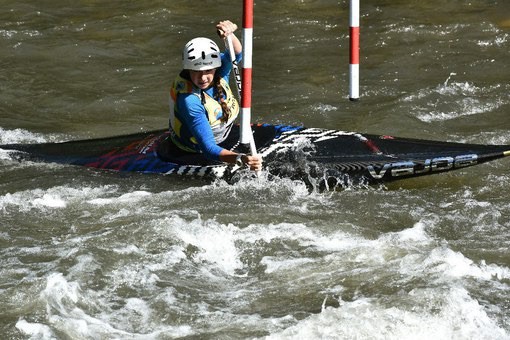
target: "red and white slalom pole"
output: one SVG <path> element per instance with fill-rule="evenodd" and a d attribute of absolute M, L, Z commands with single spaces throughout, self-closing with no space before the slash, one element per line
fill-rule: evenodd
<path fill-rule="evenodd" d="M 359 99 L 359 51 L 360 47 L 359 43 L 360 23 L 360 0 L 350 0 L 350 28 L 349 32 L 350 38 L 350 54 L 349 77 L 349 83 L 350 89 L 349 94 L 349 98 L 351 101 L 355 101 Z"/>
<path fill-rule="evenodd" d="M 254 0 L 244 0 L 243 9 L 243 31 L 242 35 L 243 39 L 242 79 L 240 130 L 240 144 L 249 144 L 251 153 L 253 155 L 257 154 L 252 132 L 251 127 L 251 110 L 252 88 L 252 66 L 253 44 L 253 14 Z"/>

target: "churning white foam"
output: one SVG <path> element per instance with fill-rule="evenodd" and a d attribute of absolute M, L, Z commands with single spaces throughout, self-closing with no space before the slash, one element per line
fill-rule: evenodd
<path fill-rule="evenodd" d="M 236 245 L 239 229 L 233 225 L 224 225 L 212 220 L 208 221 L 203 221 L 199 218 L 192 221 L 187 221 L 177 216 L 165 219 L 164 223 L 176 239 L 180 240 L 186 248 L 192 247 L 193 251 L 193 259 L 198 262 L 214 264 L 217 268 L 230 275 L 235 275 L 235 271 L 242 268 L 243 264 L 240 260 L 240 250 Z"/>
<path fill-rule="evenodd" d="M 143 200 L 147 197 L 153 195 L 149 192 L 145 191 L 135 191 L 120 195 L 119 197 L 99 198 L 95 198 L 88 201 L 88 203 L 95 205 L 106 205 L 115 203 L 116 204 L 136 203 L 138 201 Z"/>
<path fill-rule="evenodd" d="M 58 334 L 65 334 L 68 338 L 87 339 L 107 338 L 130 339 L 157 339 L 162 335 L 176 337 L 186 336 L 190 334 L 190 326 L 179 326 L 175 327 L 164 325 L 153 325 L 151 320 L 152 310 L 144 300 L 134 297 L 125 299 L 121 306 L 110 306 L 101 295 L 90 291 L 83 291 L 77 282 L 68 281 L 62 273 L 53 273 L 46 278 L 46 286 L 40 295 L 40 300 L 46 304 L 47 324 L 35 322 L 29 322 L 21 317 L 16 324 L 17 329 L 24 334 L 39 339 L 56 339 Z M 91 311 L 96 311 L 99 309 L 103 311 L 95 315 Z M 156 331 L 149 330 L 155 328 L 159 329 Z"/>
<path fill-rule="evenodd" d="M 30 132 L 22 129 L 6 130 L 0 127 L 0 144 L 5 144 L 28 143 L 43 143 L 48 141 L 45 136 L 41 134 L 35 133 Z"/>
<path fill-rule="evenodd" d="M 16 192 L 12 194 L 8 193 L 4 195 L 0 196 L 0 211 L 10 207 L 16 207 L 21 211 L 29 211 L 33 209 L 37 209 L 41 210 L 48 209 L 55 209 L 66 208 L 69 203 L 79 202 L 88 197 L 93 197 L 89 200 L 92 201 L 98 196 L 115 190 L 114 186 L 87 187 L 75 188 L 64 186 L 59 186 L 47 189 L 36 189 Z"/>
<path fill-rule="evenodd" d="M 436 289 L 424 289 L 416 288 L 408 293 L 410 299 L 416 302 L 417 306 L 410 305 L 407 307 L 388 304 L 373 298 L 361 298 L 354 301 L 339 301 L 339 308 L 325 307 L 320 314 L 313 315 L 282 331 L 269 336 L 264 339 L 407 339 L 412 340 L 445 339 L 510 339 L 509 334 L 492 320 L 478 302 L 470 297 L 469 292 L 462 288 L 451 288 L 440 292 Z"/>

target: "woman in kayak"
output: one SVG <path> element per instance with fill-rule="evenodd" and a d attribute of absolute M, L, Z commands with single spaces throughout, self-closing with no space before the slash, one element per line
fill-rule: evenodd
<path fill-rule="evenodd" d="M 237 153 L 223 148 L 218 145 L 228 137 L 234 122 L 239 112 L 239 106 L 229 86 L 229 78 L 232 66 L 229 53 L 222 53 L 216 43 L 209 39 L 200 37 L 193 39 L 186 44 L 183 51 L 183 69 L 177 77 L 171 89 L 170 112 L 170 125 L 171 139 L 180 149 L 190 152 L 202 152 L 206 158 L 223 162 L 249 166 L 251 170 L 257 171 L 261 170 L 262 160 L 260 156 Z M 227 20 L 217 23 L 216 28 L 221 38 L 231 35 L 237 63 L 242 58 L 242 45 L 234 33 L 237 28 L 236 24 Z"/>

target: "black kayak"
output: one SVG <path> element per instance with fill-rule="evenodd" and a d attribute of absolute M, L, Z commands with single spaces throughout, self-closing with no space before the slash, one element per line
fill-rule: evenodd
<path fill-rule="evenodd" d="M 306 179 L 311 177 L 328 182 L 360 182 L 371 184 L 439 173 L 476 165 L 510 155 L 510 145 L 481 145 L 412 139 L 381 135 L 372 135 L 325 129 L 278 125 L 261 124 L 252 126 L 254 137 L 258 152 L 264 158 L 264 170 L 273 176 L 286 177 L 296 179 Z M 15 159 L 76 165 L 101 169 L 129 172 L 172 174 L 212 179 L 221 178 L 231 182 L 241 168 L 237 166 L 208 160 L 202 154 L 183 152 L 171 143 L 167 129 L 114 137 L 53 143 L 0 145 L 0 149 L 12 150 L 11 155 Z M 239 150 L 239 126 L 235 126 L 227 140 L 220 145 L 226 149 Z"/>

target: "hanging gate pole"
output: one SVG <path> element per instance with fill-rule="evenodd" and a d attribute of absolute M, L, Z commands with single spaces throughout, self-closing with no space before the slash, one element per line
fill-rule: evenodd
<path fill-rule="evenodd" d="M 242 71 L 241 113 L 240 124 L 240 144 L 248 145 L 249 143 L 251 152 L 254 156 L 257 153 L 251 128 L 251 114 L 252 80 L 252 65 L 253 43 L 253 0 L 244 0 L 243 9 L 243 48 Z"/>
<path fill-rule="evenodd" d="M 350 0 L 350 28 L 349 32 L 350 38 L 350 50 L 349 81 L 350 86 L 349 97 L 350 101 L 357 101 L 359 98 L 359 39 L 360 11 L 360 0 Z"/>

